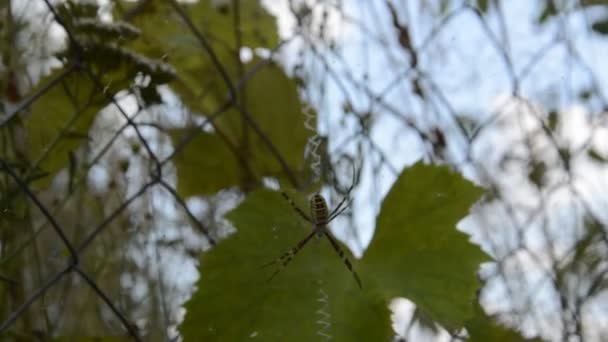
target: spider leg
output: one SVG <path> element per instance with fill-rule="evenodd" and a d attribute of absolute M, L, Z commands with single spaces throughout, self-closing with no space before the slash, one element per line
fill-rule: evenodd
<path fill-rule="evenodd" d="M 350 205 L 352 201 L 352 199 L 350 199 L 346 205 L 342 208 L 340 208 L 344 200 L 330 213 L 328 220 L 328 222 L 332 221 L 333 219 L 343 213 Z"/>
<path fill-rule="evenodd" d="M 341 201 L 336 207 L 334 210 L 332 210 L 328 216 L 328 222 L 330 217 L 335 217 L 335 213 L 339 211 L 341 209 L 348 197 L 344 197 Z"/>
<path fill-rule="evenodd" d="M 284 268 L 292 261 L 295 256 L 311 239 L 318 232 L 314 231 L 300 241 L 297 245 L 283 254 L 277 259 L 266 264 L 263 266 L 268 266 L 274 264 L 279 264 L 279 268 L 271 275 L 268 281 L 270 281 Z"/>
<path fill-rule="evenodd" d="M 356 182 L 356 172 L 353 163 L 353 181 L 351 185 L 347 191 L 346 195 L 341 201 L 338 205 L 329 215 L 328 222 L 332 220 L 334 218 L 338 216 L 349 206 L 353 199 L 349 199 L 350 194 L 354 187 Z M 347 200 L 348 198 L 348 202 L 344 208 L 341 208 Z"/>
<path fill-rule="evenodd" d="M 325 235 L 329 240 L 332 246 L 344 263 L 349 270 L 353 275 L 360 289 L 362 289 L 362 284 L 360 279 L 353 267 L 349 259 L 345 256 L 344 252 L 335 239 L 331 236 L 329 232 L 325 231 L 324 233 Z"/>
<path fill-rule="evenodd" d="M 293 208 L 295 210 L 296 210 L 301 217 L 308 222 L 314 224 L 313 220 L 301 209 L 295 204 L 295 203 L 285 192 L 281 191 L 282 196 L 288 201 Z"/>

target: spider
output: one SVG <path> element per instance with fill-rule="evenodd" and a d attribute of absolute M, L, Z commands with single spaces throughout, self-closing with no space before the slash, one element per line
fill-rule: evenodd
<path fill-rule="evenodd" d="M 333 248 L 348 269 L 353 275 L 355 280 L 360 288 L 362 288 L 362 284 L 359 277 L 353 267 L 349 259 L 346 257 L 344 252 L 334 237 L 329 232 L 328 225 L 331 221 L 344 212 L 348 208 L 350 201 L 345 205 L 348 196 L 343 199 L 333 211 L 329 212 L 327 204 L 324 198 L 318 192 L 310 197 L 310 216 L 297 206 L 294 202 L 285 192 L 281 192 L 282 196 L 286 199 L 297 213 L 305 220 L 313 225 L 313 231 L 296 244 L 297 245 L 283 254 L 277 259 L 265 265 L 279 264 L 279 268 L 270 276 L 269 281 L 273 279 L 280 271 L 290 263 L 298 252 L 311 240 L 313 236 L 320 238 L 324 236 L 328 239 Z"/>

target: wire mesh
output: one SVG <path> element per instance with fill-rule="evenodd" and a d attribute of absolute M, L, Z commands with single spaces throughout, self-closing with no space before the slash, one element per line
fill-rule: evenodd
<path fill-rule="evenodd" d="M 4 198 L 21 193 L 33 207 L 28 231 L 13 245 L 2 243 L 1 266 L 19 258 L 34 258 L 33 266 L 16 280 L 17 269 L 0 275 L 7 298 L 13 298 L 4 310 L 0 331 L 19 334 L 17 326 L 31 326 L 41 337 L 88 326 L 70 327 L 60 319 L 67 307 L 76 318 L 85 303 L 74 293 L 81 283 L 106 306 L 98 311 L 102 327 L 116 335 L 127 333 L 133 340 L 178 338 L 174 328 L 180 319 L 179 305 L 192 290 L 166 280 L 174 276 L 159 250 L 183 246 L 190 236 L 199 237 L 199 245 L 182 247 L 184 254 L 195 257 L 201 249 L 213 247 L 228 231 L 220 216 L 236 201 L 239 191 L 228 191 L 198 202 L 180 197 L 172 159 L 202 131 L 210 129 L 216 119 L 233 109 L 264 143 L 293 188 L 302 188 L 301 182 L 279 150 L 240 101 L 239 94 L 253 76 L 282 54 L 294 78 L 304 79 L 303 93 L 317 108 L 318 132 L 311 144 L 315 179 L 334 173 L 325 179 L 340 189 L 339 162 L 341 158 L 360 166 L 355 201 L 357 216 L 350 216 L 350 226 L 368 227 L 398 171 L 418 158 L 451 165 L 491 191 L 461 225 L 496 261 L 479 272 L 484 285 L 479 297 L 486 311 L 524 332 L 551 340 L 606 340 L 606 250 L 604 161 L 606 113 L 605 79 L 593 57 L 595 49 L 605 52 L 604 42 L 597 43 L 589 19 L 591 9 L 583 2 L 540 1 L 535 5 L 497 1 L 423 1 L 414 3 L 391 1 L 292 1 L 268 5 L 269 9 L 295 21 L 292 31 L 250 69 L 234 80 L 202 31 L 176 0 L 166 0 L 172 13 L 186 25 L 226 87 L 225 101 L 198 123 L 198 128 L 168 150 L 158 127 L 167 118 L 139 108 L 133 112 L 124 93 L 112 93 L 88 63 L 86 49 L 50 0 L 29 0 L 42 3 L 50 21 L 62 27 L 74 55 L 64 70 L 25 98 L 9 98 L 19 92 L 6 85 L 6 96 L 13 102 L 0 119 L 0 129 L 5 129 L 39 99 L 75 75 L 85 78 L 113 109 L 112 136 L 90 149 L 90 161 L 81 165 L 87 174 L 113 169 L 116 173 L 99 177 L 117 194 L 108 204 L 99 196 L 91 200 L 97 212 L 82 211 L 82 191 L 96 186 L 86 177 L 63 176 L 66 195 L 57 200 L 51 192 L 37 192 L 30 186 L 36 170 L 25 170 L 8 155 L 0 157 L 4 189 L 12 189 Z M 114 273 L 153 266 L 150 290 L 135 295 L 138 273 L 122 276 L 119 286 L 104 281 L 105 268 L 90 260 L 107 258 L 121 266 Z M 402 336 L 462 339 L 460 334 L 424 329 L 424 324 L 412 318 Z M 185 216 L 172 222 L 184 228 L 169 238 L 159 229 L 171 215 L 158 208 L 170 206 Z M 137 248 L 155 250 L 156 263 L 148 263 L 146 253 L 130 253 L 125 246 L 115 247 L 116 239 L 129 239 Z M 360 231 L 343 229 L 339 232 L 357 253 L 363 253 Z M 523 14 L 538 17 L 543 34 L 527 36 L 534 29 L 513 20 Z M 66 219 L 73 214 L 97 218 L 98 224 L 79 228 Z M 122 16 L 127 22 L 154 1 L 141 0 Z M 137 168 L 129 165 L 133 160 L 120 155 L 121 148 L 137 149 Z M 161 323 L 158 333 L 148 324 L 152 315 Z M 2 216 L 21 210 L 4 203 Z M 104 255 L 104 247 L 130 260 Z M 11 241 L 12 233 L 4 226 L 3 241 Z M 121 293 L 123 284 L 132 284 L 129 294 Z M 311 128 L 310 111 L 301 116 Z M 75 168 L 83 156 L 71 156 Z M 121 226 L 126 234 L 111 233 Z M 169 292 L 179 293 L 179 298 L 169 298 Z M 320 137 L 330 139 L 325 147 Z"/>

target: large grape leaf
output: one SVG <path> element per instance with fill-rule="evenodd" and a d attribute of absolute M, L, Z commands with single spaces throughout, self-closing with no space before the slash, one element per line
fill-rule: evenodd
<path fill-rule="evenodd" d="M 446 167 L 428 166 L 418 163 L 403 172 L 384 199 L 377 221 L 376 232 L 369 248 L 359 265 L 364 278 L 372 278 L 379 283 L 385 297 L 406 297 L 412 301 L 431 318 L 448 329 L 460 329 L 473 314 L 472 304 L 475 300 L 475 293 L 479 286 L 476 275 L 479 264 L 490 259 L 479 247 L 470 243 L 467 235 L 456 230 L 455 226 L 468 212 L 470 206 L 480 198 L 482 190 Z"/>
<path fill-rule="evenodd" d="M 261 190 L 250 194 L 244 202 L 227 216 L 239 230 L 201 258 L 201 276 L 196 293 L 186 305 L 187 315 L 180 329 L 186 341 L 215 341 L 240 340 L 256 337 L 266 341 L 307 341 L 319 339 L 318 312 L 321 298 L 327 296 L 329 303 L 328 331 L 335 341 L 385 341 L 392 335 L 387 304 L 393 297 L 404 296 L 410 298 L 428 316 L 449 329 L 462 328 L 473 315 L 474 294 L 478 286 L 475 273 L 480 263 L 489 259 L 478 247 L 469 243 L 465 235 L 455 229 L 456 223 L 467 214 L 467 210 L 480 196 L 482 191 L 445 167 L 433 167 L 417 164 L 400 176 L 383 203 L 375 236 L 364 259 L 355 264 L 363 284 L 363 289 L 358 289 L 355 281 L 326 239 L 312 239 L 274 279 L 267 281 L 277 266 L 261 267 L 293 246 L 310 232 L 310 226 L 275 192 Z M 292 194 L 301 208 L 305 208 L 303 199 Z"/>
<path fill-rule="evenodd" d="M 137 10 L 138 15 L 129 18 L 130 22 L 140 28 L 144 37 L 145 45 L 140 42 L 135 45 L 147 54 L 151 54 L 158 58 L 164 55 L 184 57 L 186 51 L 193 52 L 197 51 L 200 56 L 207 55 L 196 36 L 168 1 L 150 1 Z M 220 4 L 213 0 L 202 0 L 194 2 L 179 4 L 198 31 L 212 46 L 215 53 L 223 53 L 217 49 L 233 52 L 237 46 L 237 32 L 234 9 L 230 1 Z M 259 0 L 238 1 L 240 44 L 251 48 L 260 47 L 274 47 L 278 42 L 276 19 L 264 9 Z M 138 7 L 140 6 L 129 1 L 121 1 L 122 7 L 130 8 L 125 12 L 129 12 L 131 6 Z M 181 60 L 172 60 L 177 68 L 181 66 Z M 116 13 L 119 18 L 122 13 Z"/>
<path fill-rule="evenodd" d="M 239 145 L 244 149 L 248 149 L 250 158 L 254 159 L 253 165 L 259 175 L 276 175 L 283 171 L 277 157 L 272 153 L 271 149 L 251 124 L 243 125 L 243 114 L 249 116 L 259 128 L 264 136 L 273 144 L 292 171 L 297 171 L 303 169 L 304 151 L 307 141 L 313 133 L 304 126 L 303 104 L 300 100 L 295 81 L 287 77 L 281 68 L 275 64 L 269 64 L 261 68 L 248 81 L 244 89 L 243 109 L 245 113 L 233 109 L 217 120 L 218 127 L 234 141 L 239 141 Z M 242 141 L 244 135 L 249 137 L 246 143 Z M 250 65 L 256 64 L 254 60 Z"/>
<path fill-rule="evenodd" d="M 474 307 L 475 316 L 467 321 L 466 324 L 467 331 L 470 337 L 467 341 L 470 342 L 483 342 L 487 341 L 498 342 L 541 342 L 541 338 L 526 338 L 524 337 L 516 331 L 503 326 L 494 321 L 492 318 L 485 314 L 482 308 L 478 303 Z"/>
<path fill-rule="evenodd" d="M 271 280 L 268 280 L 278 265 L 263 266 L 276 258 L 311 232 L 311 226 L 301 219 L 279 193 L 261 189 L 250 194 L 244 202 L 227 216 L 239 230 L 201 258 L 201 277 L 197 285 L 198 290 L 186 305 L 187 314 L 180 329 L 185 341 L 241 341 L 251 339 L 266 341 L 314 341 L 323 339 L 322 333 L 331 335 L 335 341 L 387 341 L 392 334 L 386 301 L 378 295 L 378 291 L 364 284 L 364 290 L 359 289 L 353 277 L 332 248 L 328 240 L 314 238 L 297 254 L 293 261 Z M 352 261 L 351 254 L 345 251 Z"/>
<path fill-rule="evenodd" d="M 211 40 L 219 45 L 223 45 L 233 49 L 237 46 L 237 30 L 235 26 L 235 16 L 237 11 L 233 5 L 235 2 L 238 6 L 238 27 L 240 43 L 244 46 L 252 47 L 274 47 L 278 42 L 278 37 L 276 19 L 264 8 L 259 0 L 250 0 L 233 2 L 229 1 L 220 2 L 209 0 L 202 0 L 197 3 L 187 12 L 192 16 L 193 20 L 205 35 L 209 36 Z"/>
<path fill-rule="evenodd" d="M 305 146 L 312 132 L 303 125 L 302 105 L 294 81 L 288 78 L 278 65 L 270 64 L 258 70 L 246 84 L 245 89 L 247 95 L 243 103 L 243 107 L 268 141 L 264 140 L 249 124 L 244 124 L 242 114 L 235 109 L 227 111 L 217 121 L 216 129 L 223 139 L 216 138 L 212 143 L 205 138 L 197 139 L 184 146 L 183 150 L 177 154 L 175 161 L 178 174 L 178 192 L 183 196 L 213 193 L 223 188 L 239 185 L 239 173 L 248 173 L 247 179 L 258 181 L 265 176 L 284 176 L 284 170 L 277 157 L 270 148 L 269 143 L 274 146 L 291 171 L 297 172 L 303 169 Z M 229 177 L 220 177 L 215 173 L 218 169 L 217 165 L 226 162 L 220 166 Z M 174 135 L 174 143 L 178 144 L 181 139 Z M 202 158 L 218 158 L 203 162 Z"/>
<path fill-rule="evenodd" d="M 196 136 L 174 157 L 173 161 L 177 165 L 178 181 L 178 192 L 184 197 L 193 196 L 199 194 L 214 193 L 222 189 L 237 185 L 242 176 L 238 172 L 244 169 L 233 151 L 228 148 L 228 143 L 216 134 L 202 132 L 198 129 L 176 129 L 171 131 L 172 140 L 177 143 L 195 131 Z"/>

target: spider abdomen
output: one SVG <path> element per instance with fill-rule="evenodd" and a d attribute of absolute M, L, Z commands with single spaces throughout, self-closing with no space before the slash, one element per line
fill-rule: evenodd
<path fill-rule="evenodd" d="M 299 251 L 315 236 L 318 238 L 324 237 L 328 239 L 332 247 L 348 269 L 353 275 L 359 287 L 362 288 L 361 282 L 350 261 L 338 243 L 328 230 L 328 223 L 343 212 L 349 206 L 350 202 L 345 203 L 349 197 L 344 197 L 335 209 L 330 213 L 325 199 L 319 194 L 315 194 L 310 197 L 310 216 L 308 215 L 293 202 L 285 192 L 282 192 L 282 196 L 286 199 L 295 211 L 306 221 L 313 225 L 313 231 L 299 242 L 287 252 L 282 255 L 276 260 L 268 264 L 279 264 L 279 268 L 272 274 L 269 280 L 273 278 L 279 273 L 282 268 L 286 267 Z M 342 206 L 347 203 L 345 207 Z"/>
<path fill-rule="evenodd" d="M 324 226 L 328 224 L 329 213 L 327 204 L 325 200 L 319 193 L 313 195 L 310 199 L 310 203 L 311 217 L 313 221 L 316 226 Z"/>

